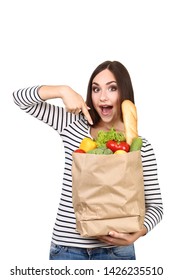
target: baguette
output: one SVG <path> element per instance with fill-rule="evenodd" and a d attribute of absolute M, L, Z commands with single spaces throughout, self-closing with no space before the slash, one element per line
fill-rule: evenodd
<path fill-rule="evenodd" d="M 134 138 L 138 137 L 137 119 L 137 112 L 136 107 L 133 102 L 132 102 L 129 100 L 124 100 L 122 103 L 121 107 L 122 109 L 122 114 L 124 125 L 125 130 L 125 134 L 126 142 L 130 145 L 131 145 Z"/>

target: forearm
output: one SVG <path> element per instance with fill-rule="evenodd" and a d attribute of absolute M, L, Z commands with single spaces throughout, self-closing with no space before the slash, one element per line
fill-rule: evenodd
<path fill-rule="evenodd" d="M 70 88 L 68 86 L 60 85 L 52 86 L 54 85 L 44 85 L 39 88 L 38 93 L 41 99 L 44 100 L 50 99 L 59 98 L 63 99 L 65 94 L 66 93 L 68 92 Z"/>

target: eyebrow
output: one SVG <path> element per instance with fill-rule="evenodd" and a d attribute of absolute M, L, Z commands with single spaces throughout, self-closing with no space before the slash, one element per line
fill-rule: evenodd
<path fill-rule="evenodd" d="M 115 81 L 109 81 L 111 82 L 107 82 L 106 85 L 112 84 L 113 83 L 117 84 L 117 82 Z M 99 86 L 99 84 L 95 82 L 91 83 Z"/>

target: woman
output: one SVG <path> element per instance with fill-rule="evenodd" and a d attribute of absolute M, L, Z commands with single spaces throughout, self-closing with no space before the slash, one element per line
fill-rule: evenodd
<path fill-rule="evenodd" d="M 135 255 L 134 242 L 139 238 L 147 233 L 161 221 L 163 213 L 162 202 L 158 180 L 157 171 L 157 164 L 153 150 L 149 142 L 143 138 L 143 144 L 141 150 L 144 178 L 146 210 L 144 224 L 142 230 L 134 233 L 119 233 L 114 229 L 106 236 L 100 236 L 97 238 L 86 238 L 82 237 L 76 231 L 75 215 L 72 204 L 72 179 L 71 175 L 72 157 L 72 152 L 79 147 L 80 143 L 84 137 L 88 137 L 95 138 L 99 130 L 108 130 L 113 127 L 118 131 L 124 132 L 124 125 L 122 119 L 121 104 L 123 100 L 128 99 L 134 102 L 133 88 L 129 74 L 126 68 L 119 61 L 105 61 L 94 70 L 89 81 L 86 104 L 81 96 L 68 86 L 37 86 L 30 88 L 19 90 L 14 93 L 14 100 L 17 105 L 26 112 L 53 127 L 60 135 L 64 144 L 65 154 L 65 164 L 63 178 L 62 189 L 58 211 L 52 238 L 50 253 L 50 260 L 112 260 L 132 260 L 136 259 Z M 54 98 L 61 98 L 66 108 L 61 108 L 48 103 L 45 101 Z"/>

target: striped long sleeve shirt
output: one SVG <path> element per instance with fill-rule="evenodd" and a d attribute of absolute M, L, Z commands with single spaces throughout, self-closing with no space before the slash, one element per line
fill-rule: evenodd
<path fill-rule="evenodd" d="M 72 162 L 72 152 L 79 147 L 80 143 L 84 137 L 91 137 L 90 132 L 90 127 L 82 114 L 76 115 L 69 113 L 62 107 L 53 105 L 41 99 L 38 93 L 39 86 L 35 86 L 29 88 L 23 89 L 13 92 L 14 101 L 22 110 L 49 125 L 60 135 L 64 146 L 65 156 L 65 161 L 59 206 L 54 228 L 52 235 L 52 241 L 56 244 L 67 246 L 72 246 L 84 248 L 104 247 L 105 244 L 94 238 L 82 237 L 76 230 L 76 221 L 72 201 L 72 176 L 71 172 Z M 141 154 L 143 170 L 144 187 L 146 210 L 144 224 L 148 231 L 152 229 L 161 221 L 163 214 L 163 210 L 162 201 L 158 179 L 157 166 L 155 155 L 151 144 L 143 137 L 143 144 L 141 150 Z"/>

